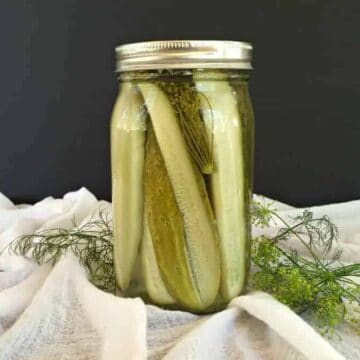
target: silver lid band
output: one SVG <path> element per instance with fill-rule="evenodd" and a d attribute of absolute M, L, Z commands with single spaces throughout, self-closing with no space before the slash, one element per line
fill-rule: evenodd
<path fill-rule="evenodd" d="M 252 69 L 251 61 L 252 59 L 252 45 L 246 42 L 228 41 L 215 41 L 186 40 L 182 41 L 156 41 L 135 43 L 123 45 L 116 48 L 116 55 L 117 59 L 116 68 L 117 72 L 131 71 L 136 70 L 169 69 L 204 68 L 242 69 L 247 70 Z"/>

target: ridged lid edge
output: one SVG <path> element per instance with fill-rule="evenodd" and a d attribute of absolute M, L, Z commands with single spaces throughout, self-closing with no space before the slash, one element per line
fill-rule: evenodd
<path fill-rule="evenodd" d="M 248 70 L 252 68 L 251 62 L 252 58 L 252 44 L 245 42 L 209 40 L 181 40 L 167 41 L 154 41 L 134 43 L 122 45 L 116 48 L 116 53 L 117 59 L 116 70 L 119 72 L 137 70 L 142 70 L 170 68 L 174 69 L 185 68 L 217 68 L 244 69 Z"/>

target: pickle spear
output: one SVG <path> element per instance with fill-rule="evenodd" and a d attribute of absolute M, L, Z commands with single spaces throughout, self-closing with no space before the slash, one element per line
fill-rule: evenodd
<path fill-rule="evenodd" d="M 227 301 L 238 295 L 242 290 L 246 273 L 246 254 L 247 232 L 246 206 L 245 202 L 246 196 L 244 166 L 244 154 L 242 146 L 241 120 L 237 106 L 237 102 L 227 78 L 226 74 L 219 71 L 194 71 L 194 78 L 197 89 L 202 95 L 203 118 L 208 129 L 209 138 L 211 135 L 213 142 L 213 152 L 215 167 L 215 171 L 210 177 L 210 184 L 214 210 L 220 237 L 221 260 L 221 283 L 220 288 L 222 297 Z"/>
<path fill-rule="evenodd" d="M 154 145 L 148 143 L 146 154 L 146 169 L 145 182 L 146 210 L 156 255 L 163 280 L 170 292 L 178 301 L 193 311 L 199 311 L 204 310 L 212 304 L 218 292 L 220 279 L 220 259 L 218 245 L 218 237 L 212 212 L 206 192 L 205 185 L 199 170 L 191 158 L 176 113 L 164 92 L 156 84 L 138 84 L 144 98 L 151 120 L 155 135 L 153 143 L 158 144 L 158 154 L 152 154 L 151 149 L 157 149 Z M 157 167 L 151 166 L 151 161 L 156 162 L 150 156 L 157 156 Z M 147 140 L 152 141 L 150 131 Z M 160 160 L 164 161 L 163 169 Z"/>
<path fill-rule="evenodd" d="M 145 215 L 147 218 L 151 237 L 161 275 L 167 287 L 181 304 L 190 309 L 198 309 L 202 307 L 202 303 L 196 288 L 187 255 L 184 226 L 182 216 L 176 201 L 162 155 L 158 146 L 153 129 L 149 128 L 147 136 L 146 146 L 145 175 Z"/>
<path fill-rule="evenodd" d="M 146 289 L 149 296 L 156 304 L 163 305 L 174 304 L 176 301 L 170 294 L 165 285 L 161 277 L 160 270 L 158 266 L 155 252 L 149 227 L 147 221 L 146 214 L 144 214 L 143 235 L 141 251 L 142 268 L 143 270 Z"/>
<path fill-rule="evenodd" d="M 126 290 L 129 285 L 139 250 L 140 241 L 142 237 L 143 209 L 144 196 L 143 191 L 144 155 L 145 137 L 145 128 L 146 114 L 143 107 L 143 101 L 141 95 L 134 85 L 124 82 L 113 111 L 111 123 L 112 181 L 114 244 L 114 259 L 117 282 L 120 289 Z"/>

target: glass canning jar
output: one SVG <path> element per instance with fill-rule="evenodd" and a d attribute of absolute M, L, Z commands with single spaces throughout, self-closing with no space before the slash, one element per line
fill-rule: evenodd
<path fill-rule="evenodd" d="M 253 112 L 248 87 L 249 72 L 251 65 L 252 46 L 246 43 L 227 41 L 157 41 L 124 45 L 117 48 L 117 68 L 120 83 L 119 94 L 115 103 L 111 123 L 112 192 L 114 237 L 114 261 L 118 287 L 124 296 L 140 296 L 147 302 L 168 308 L 186 310 L 197 313 L 210 312 L 223 308 L 232 299 L 244 291 L 250 260 L 250 204 L 252 189 L 254 134 Z"/>

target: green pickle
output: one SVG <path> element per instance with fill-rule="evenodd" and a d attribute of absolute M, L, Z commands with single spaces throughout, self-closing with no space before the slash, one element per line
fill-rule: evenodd
<path fill-rule="evenodd" d="M 152 237 L 149 226 L 147 218 L 148 214 L 144 214 L 144 224 L 143 228 L 144 232 L 141 251 L 141 255 L 142 265 L 144 276 L 145 287 L 151 300 L 155 303 L 164 305 L 168 305 L 176 303 L 176 300 L 172 297 L 163 281 L 156 256 Z"/>
<path fill-rule="evenodd" d="M 185 310 L 197 313 L 212 312 L 224 307 L 244 290 L 249 264 L 250 217 L 249 213 L 252 186 L 253 138 L 253 115 L 245 73 L 231 70 L 190 70 L 152 71 L 125 72 L 122 79 L 124 83 L 114 113 L 123 113 L 131 125 L 125 132 L 113 127 L 112 134 L 113 198 L 114 206 L 114 240 L 116 273 L 119 289 L 126 295 L 141 296 L 147 301 L 167 308 Z M 135 277 L 134 264 L 139 263 L 140 276 Z M 134 283 L 139 292 L 131 290 Z"/>
<path fill-rule="evenodd" d="M 111 125 L 112 179 L 112 189 L 114 220 L 113 224 L 114 230 L 114 259 L 116 276 L 121 289 L 126 290 L 129 286 L 134 270 L 142 237 L 142 220 L 144 199 L 143 194 L 143 180 L 145 149 L 145 125 L 146 115 L 143 110 L 142 98 L 135 86 L 130 83 L 124 83 L 119 96 L 115 104 L 112 116 Z"/>
<path fill-rule="evenodd" d="M 243 287 L 246 273 L 246 251 L 247 235 L 245 198 L 246 194 L 244 167 L 244 153 L 242 143 L 242 132 L 241 117 L 238 110 L 235 93 L 228 80 L 227 74 L 221 71 L 205 72 L 197 71 L 194 76 L 198 91 L 204 94 L 203 105 L 204 120 L 208 130 L 209 136 L 213 136 L 214 158 L 216 169 L 209 179 L 216 218 L 220 235 L 220 243 L 222 264 L 221 293 L 225 300 L 230 300 L 240 293 Z"/>

